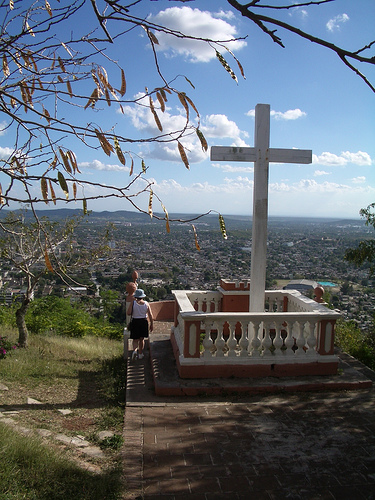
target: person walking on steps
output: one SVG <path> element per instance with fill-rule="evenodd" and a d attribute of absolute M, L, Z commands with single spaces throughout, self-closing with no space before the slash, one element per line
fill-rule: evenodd
<path fill-rule="evenodd" d="M 134 293 L 134 299 L 128 306 L 127 314 L 132 317 L 130 337 L 133 341 L 133 348 L 132 361 L 136 358 L 141 359 L 144 357 L 143 351 L 144 347 L 144 339 L 148 338 L 149 332 L 153 332 L 153 318 L 150 306 L 148 302 L 144 300 L 146 296 L 142 289 L 137 289 Z"/>

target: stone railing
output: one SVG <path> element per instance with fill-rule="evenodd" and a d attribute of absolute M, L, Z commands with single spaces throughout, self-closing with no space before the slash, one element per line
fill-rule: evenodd
<path fill-rule="evenodd" d="M 336 373 L 338 361 L 334 353 L 334 326 L 339 314 L 295 291 L 266 291 L 265 298 L 266 311 L 254 313 L 244 312 L 221 312 L 221 292 L 175 291 L 175 325 L 172 332 L 172 339 L 180 376 L 187 377 L 259 376 L 306 375 L 312 374 L 319 375 Z"/>

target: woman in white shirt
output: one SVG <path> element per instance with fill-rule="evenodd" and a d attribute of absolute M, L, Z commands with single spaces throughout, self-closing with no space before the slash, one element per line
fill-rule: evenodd
<path fill-rule="evenodd" d="M 146 296 L 142 289 L 137 289 L 134 293 L 134 300 L 130 304 L 127 311 L 127 315 L 132 317 L 130 337 L 133 341 L 133 350 L 132 359 L 138 358 L 141 359 L 144 357 L 143 351 L 144 347 L 144 339 L 148 338 L 149 332 L 153 332 L 153 317 L 148 301 L 143 300 Z M 148 320 L 151 323 L 149 328 Z"/>

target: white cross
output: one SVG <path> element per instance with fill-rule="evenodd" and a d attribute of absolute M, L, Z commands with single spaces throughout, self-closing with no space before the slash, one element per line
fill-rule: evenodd
<path fill-rule="evenodd" d="M 250 289 L 250 312 L 263 312 L 265 301 L 266 261 L 267 241 L 268 201 L 269 162 L 308 164 L 312 162 L 312 150 L 286 149 L 269 148 L 270 136 L 270 104 L 257 104 L 255 111 L 255 119 L 254 148 L 246 147 L 240 148 L 215 146 L 211 147 L 211 161 L 235 161 L 254 162 L 253 215 L 251 266 Z"/>

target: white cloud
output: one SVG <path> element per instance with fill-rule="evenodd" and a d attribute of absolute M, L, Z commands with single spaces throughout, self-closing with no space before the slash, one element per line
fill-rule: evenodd
<path fill-rule="evenodd" d="M 269 213 L 272 215 L 291 215 L 325 217 L 350 217 L 357 218 L 361 207 L 367 206 L 374 199 L 375 193 L 375 188 L 364 184 L 348 184 L 333 182 L 318 182 L 312 179 L 304 179 L 300 181 L 288 184 L 284 183 L 278 184 L 271 183 L 269 187 Z"/>
<path fill-rule="evenodd" d="M 360 208 L 368 205 L 374 200 L 375 188 L 365 183 L 361 184 L 351 182 L 347 184 L 335 182 L 317 182 L 317 180 L 307 178 L 297 182 L 285 180 L 277 183 L 270 183 L 269 190 L 269 215 L 276 215 L 330 217 L 349 217 L 358 218 Z M 227 177 L 215 184 L 216 179 L 214 174 L 211 181 L 193 180 L 187 183 L 169 178 L 149 179 L 153 186 L 153 192 L 159 196 L 169 213 L 177 212 L 182 213 L 203 213 L 213 209 L 219 211 L 223 214 L 238 214 L 251 216 L 252 210 L 253 184 L 253 176 L 244 173 L 233 178 Z M 111 210 L 124 209 L 124 200 L 111 200 Z M 139 204 L 147 210 L 148 202 L 147 192 L 138 199 Z M 162 211 L 155 196 L 154 201 L 154 211 Z M 99 210 L 101 200 L 96 200 L 95 209 Z M 103 210 L 109 207 L 103 203 Z M 249 229 L 251 222 L 249 217 Z"/>
<path fill-rule="evenodd" d="M 301 111 L 299 108 L 295 108 L 297 109 L 289 110 L 283 112 L 271 110 L 270 113 L 271 117 L 273 117 L 277 120 L 294 120 L 307 116 L 306 112 Z M 252 109 L 245 114 L 248 116 L 255 117 L 255 109 Z"/>
<path fill-rule="evenodd" d="M 303 179 L 289 184 L 285 182 L 277 183 L 270 183 L 269 189 L 270 195 L 270 202 L 272 198 L 272 193 L 283 192 L 294 193 L 298 193 L 302 195 L 301 202 L 304 200 L 303 196 L 314 194 L 324 195 L 327 194 L 331 194 L 347 196 L 349 193 L 358 195 L 358 193 L 373 193 L 372 196 L 375 194 L 375 189 L 369 186 L 365 186 L 363 187 L 359 186 L 353 189 L 352 185 L 342 183 L 323 181 L 325 182 L 318 182 L 313 179 Z M 352 182 L 357 184 L 364 183 L 365 178 L 359 177 L 356 183 L 356 179 L 352 179 Z"/>
<path fill-rule="evenodd" d="M 366 177 L 362 176 L 357 176 L 359 177 L 353 178 L 350 180 L 355 184 L 362 184 L 366 182 Z"/>
<path fill-rule="evenodd" d="M 341 156 L 338 156 L 332 153 L 327 152 L 323 152 L 322 154 L 318 156 L 313 154 L 312 157 L 312 163 L 314 164 L 318 164 L 330 166 L 342 166 L 347 164 L 347 160 Z"/>
<path fill-rule="evenodd" d="M 319 183 L 312 179 L 303 179 L 292 185 L 293 189 L 302 190 L 306 192 L 313 193 L 317 192 L 320 193 L 324 192 L 326 193 L 333 192 L 338 190 L 342 191 L 346 191 L 351 189 L 351 187 L 347 185 L 333 182 L 329 182 L 325 181 L 326 182 Z"/>
<path fill-rule="evenodd" d="M 201 124 L 200 128 L 206 139 L 211 138 L 229 138 L 233 140 L 233 146 L 242 147 L 247 146 L 243 138 L 248 137 L 248 133 L 239 129 L 238 125 L 233 121 L 229 120 L 227 116 L 222 114 L 212 114 L 201 119 Z M 148 107 L 148 98 L 137 95 L 138 102 L 146 105 L 124 106 L 123 109 L 125 115 L 130 117 L 133 125 L 136 129 L 150 135 L 160 135 L 154 117 Z M 179 151 L 176 143 L 170 142 L 158 143 L 156 142 L 151 145 L 143 145 L 142 155 L 145 157 L 167 161 L 181 161 Z M 175 114 L 170 106 L 164 113 L 157 111 L 160 120 L 163 128 L 163 134 L 172 138 L 176 131 L 182 130 L 186 124 L 185 110 L 178 107 Z M 209 153 L 202 150 L 201 144 L 194 130 L 190 130 L 183 138 L 179 139 L 185 149 L 190 163 L 195 163 L 200 162 L 208 158 Z M 158 111 L 158 103 L 154 102 L 155 108 Z"/>
<path fill-rule="evenodd" d="M 291 18 L 292 17 L 295 15 L 296 15 L 302 18 L 302 19 L 306 19 L 308 16 L 308 11 L 305 9 L 299 7 L 295 7 L 293 10 L 288 12 L 288 14 Z"/>
<path fill-rule="evenodd" d="M 240 166 L 234 165 L 236 166 L 225 164 L 221 164 L 213 163 L 212 166 L 221 170 L 224 172 L 231 173 L 235 173 L 239 172 L 244 173 L 253 173 L 254 171 L 254 167 L 249 165 L 247 166 Z"/>
<path fill-rule="evenodd" d="M 155 143 L 151 150 L 141 152 L 145 158 L 150 158 L 165 161 L 173 161 L 181 163 L 181 158 L 176 141 L 171 143 Z M 209 153 L 203 151 L 200 142 L 197 137 L 192 135 L 193 136 L 187 136 L 179 140 L 184 147 L 190 164 L 201 162 L 208 158 Z"/>
<path fill-rule="evenodd" d="M 157 136 L 161 134 L 158 128 L 153 115 L 148 107 L 149 103 L 148 98 L 139 93 L 136 97 L 141 105 L 127 106 L 123 106 L 123 110 L 125 115 L 130 117 L 133 125 L 136 129 L 145 133 L 151 136 Z M 182 130 L 186 124 L 186 117 L 184 109 L 178 107 L 175 114 L 169 106 L 164 113 L 160 111 L 158 102 L 155 100 L 154 105 L 163 128 L 162 133 L 166 138 L 173 138 L 176 132 Z M 143 150 L 141 154 L 146 158 L 151 158 L 166 161 L 176 161 L 181 162 L 181 159 L 176 142 L 155 142 L 152 144 L 143 145 Z M 185 149 L 190 163 L 200 162 L 208 157 L 208 153 L 203 151 L 199 140 L 194 131 L 179 139 Z"/>
<path fill-rule="evenodd" d="M 233 12 L 231 11 L 224 11 L 222 10 L 216 13 L 212 13 L 212 16 L 216 18 L 226 19 L 231 20 L 235 19 L 235 16 Z"/>
<path fill-rule="evenodd" d="M 98 160 L 94 160 L 90 162 L 82 162 L 78 164 L 79 168 L 91 170 L 102 171 L 108 171 L 125 172 L 129 172 L 129 167 L 123 166 L 121 166 L 117 164 L 105 164 Z"/>
<path fill-rule="evenodd" d="M 317 176 L 330 175 L 330 173 L 322 170 L 317 170 L 314 172 L 314 176 Z"/>
<path fill-rule="evenodd" d="M 235 138 L 239 138 L 241 135 L 247 137 L 248 133 L 244 131 L 241 131 L 237 125 L 234 121 L 229 120 L 227 116 L 222 114 L 212 114 L 205 117 L 204 123 L 201 127 L 202 131 L 206 137 Z"/>
<path fill-rule="evenodd" d="M 12 155 L 14 153 L 14 149 L 7 147 L 0 147 L 0 159 L 3 160 L 7 160 L 11 154 Z"/>
<path fill-rule="evenodd" d="M 234 52 L 246 46 L 246 42 L 242 40 L 233 40 L 238 36 L 236 27 L 221 18 L 231 19 L 230 16 L 222 11 L 217 14 L 213 14 L 207 11 L 203 11 L 185 6 L 168 8 L 155 15 L 148 18 L 149 22 L 155 23 L 192 37 L 225 41 L 225 45 Z M 197 40 L 175 37 L 162 32 L 158 32 L 157 36 L 159 44 L 156 48 L 171 56 L 181 55 L 191 62 L 208 62 L 216 57 L 216 53 L 207 43 Z"/>
<path fill-rule="evenodd" d="M 129 105 L 123 106 L 124 115 L 129 116 L 135 128 L 149 134 L 156 135 L 160 133 L 154 117 L 149 108 L 149 97 L 139 92 L 134 98 L 137 99 L 138 105 L 128 106 Z M 167 107 L 163 114 L 161 110 L 158 101 L 153 101 L 155 109 L 162 125 L 164 134 L 172 134 L 175 132 L 183 129 L 186 123 L 186 118 L 185 111 L 181 109 L 177 109 L 177 113 L 173 114 L 170 107 Z"/>
<path fill-rule="evenodd" d="M 211 184 L 208 182 L 196 182 L 187 186 L 182 185 L 173 179 L 164 180 L 160 182 L 154 181 L 153 188 L 161 197 L 171 194 L 177 195 L 177 198 L 181 200 L 181 194 L 189 195 L 188 196 L 191 201 L 197 195 L 202 196 L 202 193 L 208 195 L 212 193 L 218 194 L 222 193 L 233 194 L 247 193 L 246 194 L 252 193 L 253 185 L 253 179 L 246 177 L 239 176 L 235 178 L 225 178 L 221 184 Z"/>
<path fill-rule="evenodd" d="M 8 125 L 6 121 L 2 121 L 1 123 L 0 121 L 0 136 L 2 136 L 6 134 L 6 129 L 7 125 Z"/>
<path fill-rule="evenodd" d="M 274 117 L 277 120 L 294 120 L 298 119 L 307 115 L 306 113 L 297 108 L 293 110 L 289 110 L 285 112 L 278 112 L 271 110 L 270 115 Z"/>
<path fill-rule="evenodd" d="M 373 163 L 372 162 L 371 158 L 368 153 L 360 151 L 356 153 L 352 153 L 348 151 L 346 151 L 341 154 L 349 163 L 353 163 L 360 166 L 369 166 Z"/>
<path fill-rule="evenodd" d="M 332 32 L 336 30 L 340 30 L 342 24 L 343 24 L 348 21 L 349 21 L 349 16 L 345 13 L 338 15 L 331 19 L 326 23 L 326 26 L 327 30 Z"/>
<path fill-rule="evenodd" d="M 360 151 L 353 153 L 346 151 L 347 152 L 342 152 L 340 156 L 333 153 L 328 152 L 324 152 L 318 156 L 313 154 L 313 159 L 312 163 L 317 164 L 329 166 L 344 166 L 350 163 L 360 166 L 371 166 L 372 162 L 371 158 L 368 153 Z"/>

